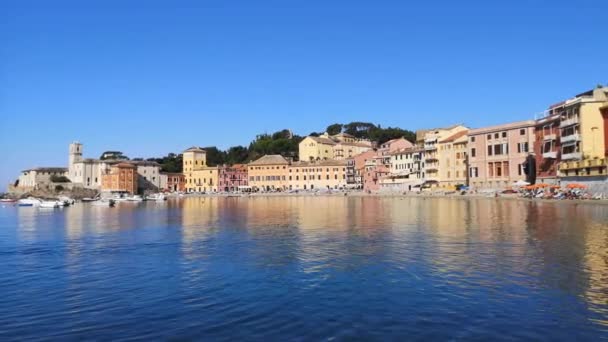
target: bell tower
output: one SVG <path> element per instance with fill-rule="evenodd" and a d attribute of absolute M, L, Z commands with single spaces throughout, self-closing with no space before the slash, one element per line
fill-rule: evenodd
<path fill-rule="evenodd" d="M 69 166 L 71 167 L 76 163 L 82 161 L 82 152 L 83 148 L 82 144 L 76 141 L 69 145 Z"/>

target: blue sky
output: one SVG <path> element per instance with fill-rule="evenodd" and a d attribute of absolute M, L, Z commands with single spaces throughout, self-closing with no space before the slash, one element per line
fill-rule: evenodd
<path fill-rule="evenodd" d="M 257 133 L 289 128 L 300 134 L 323 130 L 329 123 L 359 120 L 412 129 L 460 123 L 475 127 L 531 118 L 550 104 L 608 81 L 608 46 L 605 41 L 605 26 L 608 1 L 445 1 L 423 2 L 390 1 L 56 1 L 0 1 L 0 152 L 4 158 L 0 170 L 0 189 L 16 177 L 21 168 L 66 165 L 68 144 L 75 139 L 85 144 L 85 156 L 98 157 L 103 150 L 120 150 L 132 157 L 161 156 L 194 145 L 226 147 L 250 142 Z"/>

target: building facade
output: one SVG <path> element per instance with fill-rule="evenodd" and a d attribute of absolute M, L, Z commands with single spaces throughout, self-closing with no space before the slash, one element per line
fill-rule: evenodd
<path fill-rule="evenodd" d="M 312 161 L 333 159 L 340 160 L 351 158 L 356 155 L 372 149 L 373 145 L 370 141 L 363 139 L 358 139 L 351 135 L 345 133 L 341 133 L 329 136 L 326 132 L 322 135 L 317 137 L 313 136 L 309 136 L 303 139 L 299 145 L 299 157 L 300 161 Z"/>
<path fill-rule="evenodd" d="M 410 147 L 397 150 L 390 153 L 390 164 L 389 174 L 380 181 L 381 186 L 381 190 L 392 191 L 419 191 L 424 183 L 424 148 L 418 147 Z"/>
<path fill-rule="evenodd" d="M 536 122 L 532 120 L 523 121 L 488 127 L 469 130 L 468 152 L 470 185 L 476 189 L 499 189 L 508 187 L 518 180 L 527 180 L 523 164 L 527 157 L 533 150 L 535 138 L 535 128 Z"/>
<path fill-rule="evenodd" d="M 288 168 L 290 162 L 280 155 L 266 155 L 248 164 L 247 168 L 249 180 L 249 186 L 255 191 L 281 191 L 289 189 L 289 183 L 288 179 L 289 173 Z"/>
<path fill-rule="evenodd" d="M 295 190 L 335 189 L 341 189 L 346 188 L 347 184 L 346 174 L 347 172 L 347 160 L 322 160 L 324 161 L 312 162 L 303 161 L 292 163 L 288 168 L 288 172 L 289 190 Z"/>
<path fill-rule="evenodd" d="M 442 166 L 439 154 L 438 146 L 440 141 L 447 139 L 449 137 L 461 132 L 467 131 L 469 129 L 462 125 L 455 125 L 444 128 L 438 128 L 427 130 L 417 132 L 417 143 L 425 148 L 425 182 L 432 187 L 438 186 L 442 180 L 440 170 Z"/>
<path fill-rule="evenodd" d="M 561 114 L 558 112 L 559 106 L 551 106 L 544 117 L 536 120 L 535 131 L 534 154 L 536 165 L 537 182 L 555 184 L 558 182 L 557 177 L 558 166 L 561 159 L 561 147 L 560 140 L 561 132 L 559 127 Z"/>
<path fill-rule="evenodd" d="M 102 176 L 102 181 L 101 190 L 111 192 L 126 192 L 130 194 L 134 194 L 138 193 L 138 177 L 137 166 L 128 162 L 121 162 L 111 166 L 109 172 L 103 175 Z"/>
<path fill-rule="evenodd" d="M 40 167 L 22 171 L 18 179 L 17 187 L 22 189 L 19 191 L 28 191 L 42 189 L 54 189 L 57 183 L 63 183 L 68 174 L 68 169 L 61 167 Z"/>
<path fill-rule="evenodd" d="M 438 168 L 439 180 L 439 185 L 444 188 L 453 189 L 458 185 L 466 185 L 467 181 L 467 156 L 468 130 L 462 130 L 442 140 L 437 143 L 437 150 L 438 160 L 440 167 Z"/>
<path fill-rule="evenodd" d="M 172 173 L 166 172 L 161 174 L 161 179 L 165 178 L 161 183 L 161 189 L 165 191 L 174 192 L 184 192 L 186 189 L 186 182 L 185 177 L 183 173 Z"/>
<path fill-rule="evenodd" d="M 244 190 L 249 188 L 248 183 L 248 178 L 247 165 L 241 164 L 236 164 L 231 166 L 225 165 L 219 168 L 218 185 L 218 191 L 231 191 Z"/>
<path fill-rule="evenodd" d="M 594 89 L 578 95 L 571 99 L 565 101 L 560 108 L 561 158 L 559 166 L 559 176 L 564 177 L 571 177 L 606 176 L 606 147 L 605 143 L 606 125 L 601 109 L 608 105 L 608 87 Z"/>

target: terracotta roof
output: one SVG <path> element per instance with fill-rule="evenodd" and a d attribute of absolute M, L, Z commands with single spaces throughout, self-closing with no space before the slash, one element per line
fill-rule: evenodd
<path fill-rule="evenodd" d="M 443 143 L 452 142 L 463 136 L 467 135 L 468 134 L 468 130 L 464 130 L 456 133 L 450 136 L 443 140 L 439 141 L 439 143 Z"/>
<path fill-rule="evenodd" d="M 425 148 L 421 147 L 413 146 L 412 147 L 402 148 L 397 150 L 390 153 L 390 155 L 397 155 L 407 153 L 414 153 L 423 152 Z"/>
<path fill-rule="evenodd" d="M 129 168 L 134 169 L 138 167 L 134 164 L 130 162 L 122 162 L 115 165 L 114 166 L 114 167 L 123 168 Z"/>
<path fill-rule="evenodd" d="M 339 142 L 338 144 L 346 146 L 352 146 L 363 147 L 367 147 L 372 148 L 371 144 L 367 144 L 358 142 Z"/>
<path fill-rule="evenodd" d="M 469 131 L 469 135 L 476 135 L 496 132 L 499 131 L 510 130 L 515 129 L 535 126 L 535 120 L 526 120 L 522 121 L 514 122 L 498 125 L 472 129 Z"/>
<path fill-rule="evenodd" d="M 310 162 L 308 161 L 301 161 L 292 163 L 292 167 L 321 166 L 344 166 L 348 163 L 347 162 L 346 160 L 340 160 L 329 159 L 325 160 L 322 160 Z"/>
<path fill-rule="evenodd" d="M 199 152 L 206 153 L 206 151 L 200 147 L 194 146 L 193 146 L 189 148 L 184 151 L 185 152 Z"/>
<path fill-rule="evenodd" d="M 160 164 L 154 161 L 130 161 L 130 163 L 131 163 L 138 166 L 160 166 Z"/>
<path fill-rule="evenodd" d="M 283 156 L 279 155 L 265 155 L 260 158 L 254 161 L 249 163 L 249 165 L 288 165 L 289 163 Z"/>
<path fill-rule="evenodd" d="M 309 136 L 311 139 L 319 143 L 331 145 L 336 145 L 336 142 L 331 139 L 323 137 L 319 137 Z"/>

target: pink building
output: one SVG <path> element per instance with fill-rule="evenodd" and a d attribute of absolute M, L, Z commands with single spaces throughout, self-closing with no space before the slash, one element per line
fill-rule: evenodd
<path fill-rule="evenodd" d="M 378 149 L 365 152 L 354 157 L 355 175 L 355 179 L 359 181 L 365 191 L 378 191 L 381 186 L 380 180 L 390 174 L 390 165 L 391 153 L 395 152 L 401 149 L 414 147 L 412 143 L 403 138 L 398 138 L 382 143 Z"/>
<path fill-rule="evenodd" d="M 535 120 L 517 122 L 470 130 L 468 147 L 469 155 L 469 166 L 470 186 L 475 189 L 500 189 L 510 186 L 517 181 L 526 179 L 523 164 L 527 156 L 533 152 L 535 137 Z"/>
<path fill-rule="evenodd" d="M 248 175 L 247 166 L 243 164 L 235 164 L 231 166 L 225 165 L 219 168 L 218 179 L 218 191 L 236 191 L 240 189 L 242 190 L 248 186 Z"/>

